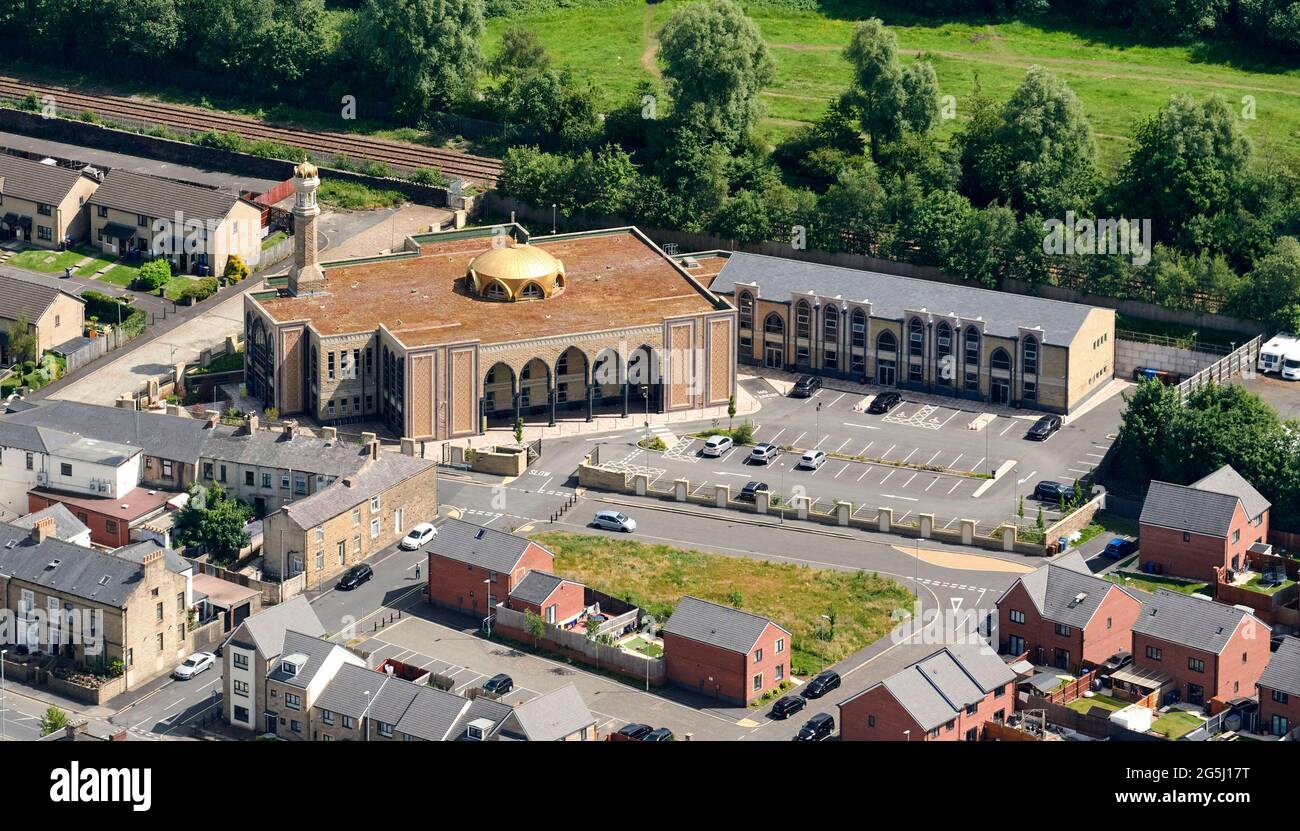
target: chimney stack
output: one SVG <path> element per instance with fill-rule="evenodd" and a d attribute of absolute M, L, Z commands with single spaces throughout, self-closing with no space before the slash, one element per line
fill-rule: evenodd
<path fill-rule="evenodd" d="M 321 428 L 322 437 L 329 442 L 337 442 L 337 428 L 335 427 L 326 426 L 326 427 Z"/>
<path fill-rule="evenodd" d="M 260 420 L 256 411 L 251 411 L 247 413 L 247 431 L 249 435 L 255 434 L 260 425 Z"/>
<path fill-rule="evenodd" d="M 369 442 L 370 458 L 373 461 L 379 458 L 381 450 L 381 443 L 376 439 Z"/>
<path fill-rule="evenodd" d="M 214 428 L 220 423 L 220 412 L 215 410 L 206 410 L 205 415 L 206 423 L 205 428 L 210 429 Z"/>
<path fill-rule="evenodd" d="M 292 439 L 296 433 L 297 426 L 297 421 L 291 419 L 284 422 L 282 426 L 282 430 L 283 434 L 286 439 Z"/>
<path fill-rule="evenodd" d="M 54 536 L 56 526 L 55 521 L 52 517 L 43 517 L 36 522 L 31 529 L 30 534 L 30 538 L 33 543 L 39 544 Z"/>

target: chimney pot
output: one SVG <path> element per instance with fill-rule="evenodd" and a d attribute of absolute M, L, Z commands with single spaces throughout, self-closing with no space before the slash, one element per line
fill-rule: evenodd
<path fill-rule="evenodd" d="M 381 444 L 377 439 L 369 442 L 370 460 L 376 460 L 379 458 L 381 450 Z"/>
<path fill-rule="evenodd" d="M 328 426 L 321 429 L 323 438 L 327 441 L 332 442 L 337 442 L 337 428 Z"/>
<path fill-rule="evenodd" d="M 215 410 L 205 410 L 206 427 L 209 429 L 216 427 L 220 420 L 220 412 Z"/>
<path fill-rule="evenodd" d="M 30 532 L 30 538 L 32 542 L 39 544 L 46 539 L 53 537 L 55 530 L 55 520 L 50 517 L 45 517 L 38 520 L 33 526 Z"/>
<path fill-rule="evenodd" d="M 296 420 L 288 420 L 283 423 L 282 431 L 285 437 L 291 439 L 295 435 L 297 426 L 298 426 Z"/>
<path fill-rule="evenodd" d="M 252 435 L 259 429 L 260 421 L 258 414 L 254 411 L 250 411 L 247 415 L 247 430 L 248 434 Z"/>

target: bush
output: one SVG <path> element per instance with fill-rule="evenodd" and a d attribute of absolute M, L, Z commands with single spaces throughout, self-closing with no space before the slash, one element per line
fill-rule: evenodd
<path fill-rule="evenodd" d="M 202 301 L 216 293 L 218 286 L 216 277 L 207 277 L 192 281 L 177 293 L 177 301 L 190 304 Z"/>
<path fill-rule="evenodd" d="M 250 269 L 239 255 L 231 255 L 227 261 L 224 270 L 223 275 L 227 282 L 233 284 L 241 281 L 247 278 L 250 274 Z"/>
<path fill-rule="evenodd" d="M 137 275 L 130 285 L 132 289 L 149 292 L 154 292 L 166 285 L 172 276 L 170 263 L 164 259 L 157 259 L 148 262 L 141 266 Z"/>
<path fill-rule="evenodd" d="M 422 167 L 414 170 L 407 176 L 408 180 L 414 183 L 431 186 L 439 187 L 447 184 L 447 180 L 437 168 Z"/>

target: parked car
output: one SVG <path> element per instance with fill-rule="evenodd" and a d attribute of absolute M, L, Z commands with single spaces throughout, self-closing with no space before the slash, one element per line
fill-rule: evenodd
<path fill-rule="evenodd" d="M 807 703 L 805 699 L 799 696 L 792 695 L 788 695 L 779 699 L 773 706 L 771 712 L 772 717 L 780 719 L 784 719 L 804 709 Z"/>
<path fill-rule="evenodd" d="M 1058 503 L 1062 497 L 1068 498 L 1073 494 L 1073 490 L 1060 482 L 1045 480 L 1037 483 L 1033 492 L 1033 498 L 1037 500 Z"/>
<path fill-rule="evenodd" d="M 818 377 L 810 375 L 802 375 L 797 380 L 790 392 L 790 397 L 803 398 L 811 397 L 818 390 L 822 388 L 822 380 Z"/>
<path fill-rule="evenodd" d="M 888 391 L 876 395 L 868 407 L 868 412 L 874 414 L 883 414 L 888 412 L 903 401 L 900 393 Z"/>
<path fill-rule="evenodd" d="M 406 550 L 414 550 L 418 549 L 431 540 L 437 534 L 437 530 L 431 523 L 420 523 L 411 529 L 411 530 L 402 540 L 399 545 L 400 548 Z"/>
<path fill-rule="evenodd" d="M 641 741 L 653 742 L 666 741 L 674 741 L 675 737 L 670 729 L 662 728 L 656 728 L 644 736 Z"/>
<path fill-rule="evenodd" d="M 812 716 L 800 729 L 793 739 L 795 741 L 823 741 L 834 733 L 834 719 L 830 714 L 819 713 Z"/>
<path fill-rule="evenodd" d="M 500 696 L 508 694 L 513 688 L 513 681 L 511 677 L 503 673 L 499 673 L 491 677 L 483 684 L 482 689 L 486 692 Z"/>
<path fill-rule="evenodd" d="M 649 725 L 638 723 L 630 723 L 618 730 L 617 734 L 625 740 L 640 741 L 644 740 L 645 736 L 653 732 L 653 728 Z"/>
<path fill-rule="evenodd" d="M 373 577 L 373 570 L 368 564 L 358 564 L 349 569 L 340 579 L 337 585 L 338 588 L 344 590 L 351 590 L 358 587 Z"/>
<path fill-rule="evenodd" d="M 750 462 L 766 464 L 779 456 L 780 450 L 776 445 L 768 443 L 762 443 L 757 445 L 752 449 L 748 458 Z"/>
<path fill-rule="evenodd" d="M 837 672 L 830 670 L 824 670 L 809 681 L 802 690 L 802 695 L 807 698 L 818 698 L 839 687 L 841 683 L 841 679 Z"/>
<path fill-rule="evenodd" d="M 180 680 L 187 680 L 215 666 L 216 657 L 212 652 L 200 651 L 192 654 L 173 670 L 172 676 Z"/>
<path fill-rule="evenodd" d="M 827 455 L 824 451 L 818 450 L 811 450 L 802 454 L 800 461 L 797 467 L 815 470 L 823 464 L 827 459 Z"/>
<path fill-rule="evenodd" d="M 1044 415 L 1037 420 L 1034 425 L 1030 427 L 1025 436 L 1026 439 L 1043 441 L 1048 438 L 1061 427 L 1061 420 L 1059 416 L 1051 415 Z"/>
<path fill-rule="evenodd" d="M 701 451 L 701 455 L 712 457 L 720 457 L 733 448 L 734 444 L 733 440 L 729 436 L 714 435 L 707 438 Z"/>
<path fill-rule="evenodd" d="M 630 533 L 636 529 L 636 521 L 624 513 L 611 510 L 601 510 L 596 513 L 592 523 L 596 526 L 604 529 Z"/>
<path fill-rule="evenodd" d="M 1138 548 L 1138 544 L 1136 540 L 1129 540 L 1122 537 L 1114 537 L 1106 546 L 1104 550 L 1104 555 L 1111 559 L 1119 559 L 1135 552 Z"/>
<path fill-rule="evenodd" d="M 757 492 L 769 492 L 769 487 L 767 483 L 755 481 L 749 481 L 743 486 L 741 492 L 737 495 L 737 499 L 743 501 L 755 501 Z"/>

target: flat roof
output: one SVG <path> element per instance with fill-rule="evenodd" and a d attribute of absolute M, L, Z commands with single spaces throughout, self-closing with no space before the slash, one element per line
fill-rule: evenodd
<path fill-rule="evenodd" d="M 116 498 L 84 496 L 52 489 L 37 487 L 29 492 L 43 498 L 132 523 L 162 508 L 170 498 L 177 495 L 173 492 L 136 488 Z"/>
<path fill-rule="evenodd" d="M 410 238 L 420 249 L 391 256 L 323 264 L 327 289 L 321 294 L 260 300 L 262 307 L 278 321 L 310 319 L 314 328 L 324 337 L 374 331 L 382 325 L 407 347 L 476 340 L 490 344 L 531 338 L 657 324 L 670 317 L 689 315 L 727 307 L 686 276 L 675 263 L 633 228 L 529 239 L 529 244 L 543 248 L 564 263 L 565 289 L 551 298 L 536 301 L 494 302 L 471 295 L 464 280 L 471 259 L 492 247 L 492 229 L 484 227 L 482 236 L 428 235 Z"/>

